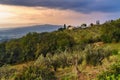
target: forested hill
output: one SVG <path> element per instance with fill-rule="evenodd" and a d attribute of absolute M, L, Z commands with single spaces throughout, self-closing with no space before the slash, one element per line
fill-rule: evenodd
<path fill-rule="evenodd" d="M 62 52 L 66 52 L 71 53 L 75 51 L 82 51 L 86 50 L 86 46 L 91 45 L 94 47 L 94 43 L 101 42 L 102 44 L 111 43 L 119 43 L 120 41 L 120 19 L 114 21 L 112 20 L 100 25 L 92 25 L 91 27 L 85 28 L 76 28 L 71 30 L 67 29 L 60 29 L 57 31 L 49 32 L 37 33 L 35 32 L 29 33 L 21 38 L 17 39 L 13 39 L 7 42 L 0 43 L 0 66 L 2 66 L 6 64 L 10 64 L 13 65 L 22 63 L 32 61 L 36 61 L 42 54 L 45 58 L 48 54 L 53 55 L 59 54 Z M 108 53 L 107 52 L 103 50 L 99 56 L 103 56 L 95 59 L 95 57 L 94 58 L 89 55 L 85 58 L 87 62 L 87 64 L 93 64 L 94 66 L 98 64 L 101 64 L 102 62 L 101 60 L 105 58 L 105 56 L 109 56 L 109 54 L 107 55 L 101 54 L 104 52 Z M 57 64 L 57 61 L 56 64 L 50 63 L 55 66 L 54 68 L 55 72 L 58 66 L 59 67 L 64 63 Z M 93 63 L 93 61 L 97 61 L 96 59 L 97 59 L 101 58 L 98 61 L 99 62 Z M 97 57 L 95 53 L 94 55 L 91 56 L 95 56 Z M 80 58 L 80 62 L 82 60 L 84 60 Z M 62 67 L 66 67 L 66 64 Z M 71 59 L 69 60 L 75 60 L 73 59 L 75 58 Z M 90 51 L 88 49 L 88 51 L 86 53 Z M 49 74 L 51 73 L 47 73 L 45 74 Z M 72 65 L 70 64 L 71 65 L 67 65 L 68 66 Z M 36 67 L 35 69 L 37 70 Z M 48 80 L 50 79 L 45 79 Z M 97 51 L 96 49 L 95 51 Z M 41 69 L 43 69 L 42 67 Z M 24 80 L 23 78 L 22 80 Z M 30 78 L 29 80 L 31 80 Z M 99 53 L 99 50 L 98 51 Z M 92 62 L 89 62 L 90 61 Z"/>
<path fill-rule="evenodd" d="M 71 30 L 65 29 L 61 31 L 62 30 L 51 32 L 40 33 L 32 32 L 34 33 L 29 33 L 25 36 L 22 37 L 22 38 L 10 40 L 11 41 L 1 43 L 0 46 L 0 52 L 1 58 L 0 62 L 3 63 L 8 63 L 12 64 L 22 62 L 36 59 L 40 54 L 43 54 L 44 56 L 48 53 L 54 54 L 54 53 L 59 51 L 63 51 L 67 49 L 69 50 L 69 49 L 73 48 L 78 45 L 82 47 L 82 45 L 103 41 L 102 42 L 108 43 L 115 42 L 119 42 L 120 40 L 120 20 L 118 19 L 119 20 L 111 21 L 107 22 L 101 25 L 94 25 L 90 27 L 84 29 L 80 28 L 78 28 Z"/>

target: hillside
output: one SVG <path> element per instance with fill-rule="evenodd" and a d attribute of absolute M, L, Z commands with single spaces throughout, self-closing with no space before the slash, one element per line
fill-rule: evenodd
<path fill-rule="evenodd" d="M 120 19 L 112 21 L 113 20 L 100 25 L 94 25 L 90 27 L 86 28 L 76 28 L 71 30 L 65 29 L 60 30 L 51 32 L 36 33 L 36 32 L 29 33 L 26 35 L 18 39 L 13 39 L 9 41 L 1 43 L 0 44 L 0 74 L 0 79 L 11 80 L 119 80 L 120 78 L 120 58 L 119 60 L 120 54 Z"/>

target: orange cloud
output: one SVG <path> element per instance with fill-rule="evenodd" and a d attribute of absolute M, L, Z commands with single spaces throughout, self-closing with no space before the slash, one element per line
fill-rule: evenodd
<path fill-rule="evenodd" d="M 18 6 L 4 5 L 0 5 L 0 27 L 13 27 L 27 25 L 45 24 L 61 24 L 61 25 L 65 23 L 68 24 L 77 25 L 81 25 L 79 24 L 84 23 L 95 22 L 97 20 L 101 20 L 105 18 L 106 14 L 95 12 L 96 13 L 84 14 L 79 12 L 75 12 L 70 10 L 61 10 L 53 9 L 42 7 L 32 7 Z"/>

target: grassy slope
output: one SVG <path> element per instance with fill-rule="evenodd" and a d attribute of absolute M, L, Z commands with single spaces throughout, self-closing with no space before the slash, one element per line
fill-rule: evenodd
<path fill-rule="evenodd" d="M 80 43 L 80 41 L 84 39 L 89 38 L 95 39 L 100 36 L 101 31 L 100 29 L 102 28 L 98 27 L 95 26 L 87 29 L 77 29 L 72 31 L 66 30 L 64 31 L 71 36 L 73 36 L 75 40 L 79 43 Z M 116 56 L 111 56 L 110 59 L 110 61 L 105 60 L 103 61 L 103 65 L 95 67 L 89 66 L 83 64 L 82 68 L 80 64 L 79 69 L 81 70 L 84 66 L 84 70 L 83 68 L 82 73 L 86 75 L 86 77 L 85 75 L 86 79 L 91 79 L 95 78 L 98 74 L 105 70 L 109 67 L 109 65 L 113 64 L 117 59 L 118 61 L 118 56 L 120 55 L 114 55 Z M 75 80 L 76 78 L 76 76 L 73 65 L 72 67 L 67 67 L 64 69 L 60 69 L 62 68 L 58 69 L 58 71 L 56 72 L 56 76 L 61 80 Z M 119 54 L 120 52 L 120 43 L 108 43 L 110 44 L 105 44 L 101 47 L 105 47 L 105 48 L 109 47 L 111 49 L 115 49 L 119 50 Z M 11 68 L 16 69 L 20 71 L 24 68 L 23 67 L 33 63 L 35 61 L 31 62 L 20 64 L 12 66 L 11 67 Z"/>
<path fill-rule="evenodd" d="M 104 71 L 112 64 L 117 60 L 119 55 L 114 55 L 116 56 L 111 56 L 109 61 L 105 60 L 103 61 L 103 65 L 95 67 L 91 66 L 85 66 L 87 65 L 83 66 L 85 65 L 82 66 L 85 67 L 82 71 L 84 73 L 85 73 L 87 79 L 93 79 L 97 77 L 97 75 Z M 63 69 L 61 68 L 60 67 L 56 73 L 57 78 L 60 80 L 76 80 L 77 78 L 77 77 L 74 70 L 74 66 L 70 66 L 72 67 L 67 67 Z M 16 69 L 20 71 L 21 70 L 26 66 L 30 65 L 31 64 L 35 62 L 33 61 L 31 62 L 25 63 L 12 66 L 11 67 L 11 68 Z M 101 47 L 108 47 L 112 49 L 116 49 L 120 50 L 120 43 L 111 43 L 109 44 L 105 44 Z M 79 67 L 80 71 L 82 67 L 81 66 L 80 64 Z"/>
<path fill-rule="evenodd" d="M 119 54 L 117 55 L 110 56 L 110 57 L 109 61 L 105 59 L 103 60 L 103 64 L 99 66 L 94 67 L 92 66 L 86 66 L 88 65 L 83 66 L 84 68 L 84 70 L 82 70 L 83 74 L 85 73 L 86 77 L 87 80 L 92 80 L 96 78 L 101 72 L 106 71 L 109 66 L 113 64 L 117 61 L 119 60 L 120 54 L 120 43 L 108 43 L 110 44 L 105 44 L 101 47 L 107 48 L 108 47 L 111 49 L 115 49 L 119 50 Z M 75 80 L 76 76 L 73 70 L 73 67 L 68 67 L 70 68 L 62 69 L 58 69 L 60 70 L 56 72 L 56 74 L 58 77 L 59 78 L 61 79 L 59 80 L 63 79 L 64 80 Z M 79 65 L 79 69 L 81 70 L 81 65 Z"/>
<path fill-rule="evenodd" d="M 91 27 L 84 29 L 79 28 L 74 30 L 65 30 L 64 32 L 73 37 L 77 43 L 80 43 L 86 39 L 95 39 L 101 36 L 100 33 L 101 35 L 101 27 L 97 26 L 92 26 L 94 27 Z M 93 35 L 94 35 L 94 36 L 93 37 Z"/>

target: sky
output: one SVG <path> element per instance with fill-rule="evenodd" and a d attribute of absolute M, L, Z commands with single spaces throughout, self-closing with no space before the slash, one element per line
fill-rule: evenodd
<path fill-rule="evenodd" d="M 102 23 L 108 20 L 111 20 L 120 18 L 120 4 L 119 6 L 120 0 L 0 0 L 0 28 L 10 28 L 23 26 L 36 25 L 47 24 L 64 25 L 62 24 L 73 25 L 78 26 L 84 23 L 91 24 L 89 23 L 94 23 L 98 20 Z"/>

